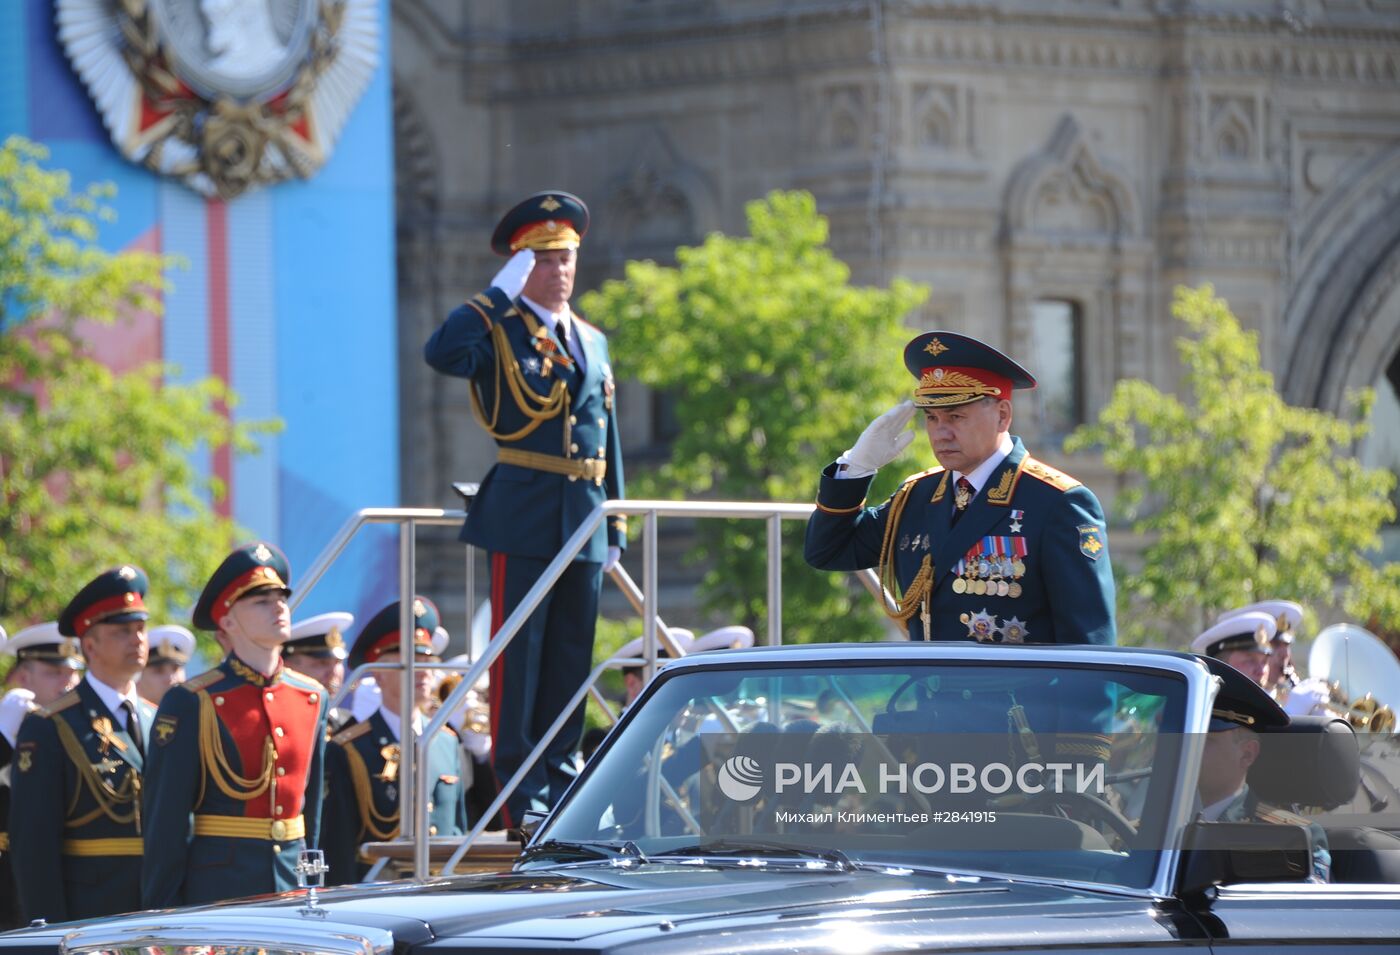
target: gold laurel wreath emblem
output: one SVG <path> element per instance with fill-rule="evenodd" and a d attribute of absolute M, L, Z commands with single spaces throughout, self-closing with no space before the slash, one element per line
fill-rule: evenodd
<path fill-rule="evenodd" d="M 286 91 L 264 102 L 242 102 L 222 94 L 211 100 L 187 88 L 173 71 L 148 0 L 119 0 L 117 12 L 123 58 L 140 84 L 143 100 L 164 117 L 139 135 L 151 145 L 141 162 L 151 170 L 182 178 L 202 172 L 212 181 L 221 199 L 231 200 L 253 186 L 277 182 L 296 175 L 307 179 L 324 160 L 314 143 L 294 132 L 298 123 L 314 121 L 309 106 L 318 80 L 333 61 L 344 14 L 344 5 L 336 0 L 319 0 L 319 23 L 312 32 L 308 53 Z M 193 147 L 197 158 L 162 168 L 161 160 L 167 143 L 174 141 Z M 276 168 L 264 161 L 271 146 L 278 146 L 289 162 Z"/>

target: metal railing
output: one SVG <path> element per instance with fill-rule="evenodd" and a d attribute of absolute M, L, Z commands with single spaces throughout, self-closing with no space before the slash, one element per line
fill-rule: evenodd
<path fill-rule="evenodd" d="M 610 500 L 596 507 L 570 537 L 486 646 L 482 655 L 464 668 L 466 673 L 411 746 L 400 746 L 400 806 L 412 806 L 411 813 L 400 812 L 400 842 L 413 842 L 413 875 L 424 879 L 430 873 L 426 800 L 416 796 L 427 789 L 426 747 L 521 628 L 565 570 L 611 514 L 642 516 L 641 560 L 644 580 L 640 589 L 620 565 L 611 572 L 612 579 L 643 620 L 643 665 L 648 679 L 655 669 L 659 641 L 676 659 L 686 653 L 658 615 L 658 519 L 662 517 L 740 519 L 761 519 L 767 522 L 766 558 L 767 622 L 764 644 L 774 647 L 782 643 L 781 521 L 807 519 L 814 509 L 813 504 L 634 500 Z M 465 510 L 374 508 L 357 511 L 317 558 L 292 604 L 295 609 L 363 527 L 373 524 L 397 524 L 400 528 L 399 582 L 400 604 L 401 663 L 363 664 L 348 675 L 331 705 L 340 703 L 360 677 L 371 670 L 401 670 L 401 726 L 411 726 L 414 702 L 413 599 L 416 592 L 416 530 L 418 526 L 457 526 L 466 516 Z M 442 869 L 448 875 L 475 842 L 583 699 L 590 693 L 602 703 L 596 680 L 617 661 L 606 661 L 596 666 L 513 777 L 507 781 Z M 857 572 L 868 592 L 890 609 L 895 604 L 871 569 Z M 467 620 L 474 615 L 474 548 L 467 546 Z"/>
<path fill-rule="evenodd" d="M 292 612 L 302 602 L 362 528 L 374 524 L 395 524 L 399 525 L 400 663 L 383 665 L 384 669 L 401 670 L 401 726 L 412 726 L 411 716 L 415 696 L 414 687 L 415 667 L 413 598 L 416 593 L 416 531 L 418 526 L 458 526 L 466 516 L 465 510 L 403 508 L 366 508 L 351 517 L 313 563 L 304 582 L 296 591 L 290 605 Z M 416 803 L 418 773 L 414 772 L 422 753 L 422 740 L 417 745 L 400 747 L 400 804 Z M 338 705 L 354 683 L 346 678 L 340 691 L 328 706 Z M 401 832 L 406 836 L 411 833 L 411 820 L 405 820 L 401 812 Z"/>

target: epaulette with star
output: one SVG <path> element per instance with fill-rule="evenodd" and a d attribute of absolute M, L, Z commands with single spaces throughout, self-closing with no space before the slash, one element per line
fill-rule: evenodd
<path fill-rule="evenodd" d="M 370 725 L 368 721 L 363 721 L 355 723 L 341 731 L 332 737 L 331 741 L 343 746 L 364 735 L 370 731 Z"/>
<path fill-rule="evenodd" d="M 80 697 L 77 690 L 73 689 L 69 691 L 49 705 L 36 710 L 39 716 L 50 717 L 80 703 Z"/>
<path fill-rule="evenodd" d="M 1034 458 L 1027 456 L 1024 460 L 1022 466 L 1022 472 L 1035 478 L 1061 491 L 1067 491 L 1082 485 L 1079 480 Z"/>

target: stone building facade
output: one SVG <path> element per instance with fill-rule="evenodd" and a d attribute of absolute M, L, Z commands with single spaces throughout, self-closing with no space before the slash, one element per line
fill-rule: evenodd
<path fill-rule="evenodd" d="M 932 298 L 908 324 L 974 333 L 1027 360 L 1045 383 L 1016 429 L 1097 488 L 1110 483 L 1091 461 L 1062 462 L 1052 439 L 1101 408 L 1119 377 L 1142 377 L 1170 389 L 1176 377 L 1171 295 L 1174 285 L 1212 282 L 1246 324 L 1259 331 L 1265 360 L 1291 402 L 1340 411 L 1350 389 L 1374 385 L 1381 392 L 1367 458 L 1396 468 L 1400 450 L 1400 0 L 473 0 L 395 0 L 393 14 L 402 404 L 406 502 L 449 504 L 448 481 L 479 478 L 494 454 L 466 411 L 466 385 L 430 374 L 420 361 L 421 342 L 452 306 L 489 281 L 499 262 L 486 247 L 495 218 L 518 197 L 548 186 L 574 191 L 590 202 L 595 222 L 581 258 L 581 289 L 617 274 L 627 258 L 668 258 L 676 245 L 744 227 L 743 203 L 776 188 L 808 188 L 832 223 L 832 245 L 861 282 L 884 283 L 897 274 L 931 285 Z M 664 448 L 664 408 L 634 386 L 621 394 L 625 446 L 639 462 Z"/>

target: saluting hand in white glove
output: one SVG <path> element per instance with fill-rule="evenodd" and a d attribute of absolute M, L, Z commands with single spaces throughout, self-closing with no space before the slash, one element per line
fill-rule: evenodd
<path fill-rule="evenodd" d="M 513 300 L 519 297 L 535 264 L 535 251 L 528 249 L 521 249 L 511 257 L 493 279 L 491 285 L 501 291 L 509 298 Z"/>
<path fill-rule="evenodd" d="M 848 476 L 864 476 L 875 472 L 898 457 L 914 441 L 915 433 L 907 428 L 916 413 L 912 400 L 905 400 L 881 415 L 869 424 L 852 448 L 845 452 L 840 461 L 848 466 Z"/>

